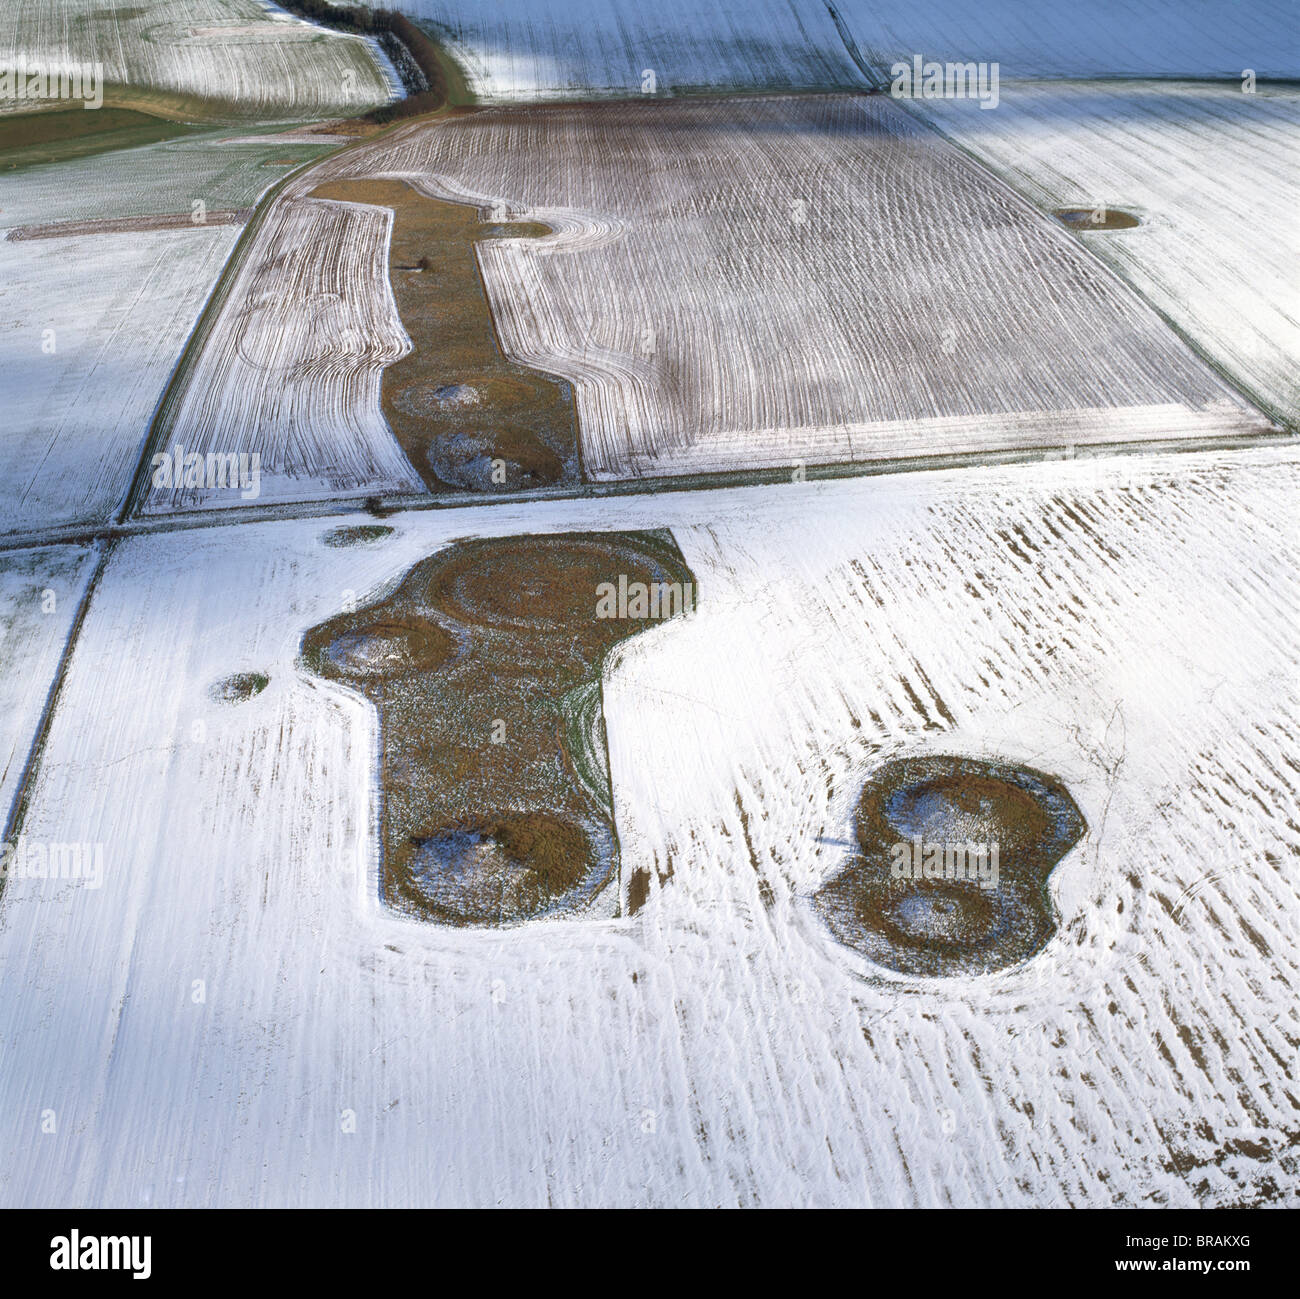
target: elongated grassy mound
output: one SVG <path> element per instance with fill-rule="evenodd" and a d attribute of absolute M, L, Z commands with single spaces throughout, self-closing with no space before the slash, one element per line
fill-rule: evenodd
<path fill-rule="evenodd" d="M 1025 768 L 965 758 L 939 756 L 890 762 L 865 785 L 859 804 L 856 835 L 862 854 L 816 894 L 816 905 L 837 938 L 879 964 L 909 975 L 933 976 L 984 973 L 1021 962 L 1042 948 L 1057 928 L 1046 882 L 1052 870 L 1084 833 L 1084 820 L 1064 787 L 1051 777 Z"/>
<path fill-rule="evenodd" d="M 1140 225 L 1139 219 L 1131 213 L 1115 208 L 1099 207 L 1097 208 L 1068 208 L 1058 209 L 1054 214 L 1063 224 L 1072 229 L 1083 231 L 1109 231 L 1135 228 Z"/>
<path fill-rule="evenodd" d="M 617 859 L 600 695 L 602 666 L 610 649 L 656 621 L 638 616 L 637 592 L 658 589 L 658 619 L 678 616 L 694 605 L 694 579 L 669 533 L 638 532 L 507 537 L 459 542 L 414 567 L 391 596 L 364 609 L 338 616 L 308 632 L 303 649 L 308 669 L 359 690 L 379 708 L 382 731 L 382 894 L 389 905 L 425 920 L 452 925 L 499 925 L 580 909 L 616 879 Z M 607 598 L 610 590 L 629 592 L 630 599 Z"/>

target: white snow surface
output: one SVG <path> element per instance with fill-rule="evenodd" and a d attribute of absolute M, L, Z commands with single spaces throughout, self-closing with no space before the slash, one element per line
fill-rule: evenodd
<path fill-rule="evenodd" d="M 1280 0 L 1071 0 L 926 0 L 724 0 L 495 0 L 490 4 L 460 0 L 394 0 L 394 6 L 425 22 L 467 70 L 473 89 L 488 101 L 641 94 L 646 70 L 655 72 L 655 93 L 686 89 L 856 89 L 888 77 L 891 63 L 920 54 L 926 59 L 998 62 L 1003 76 L 1208 76 L 1238 78 L 1248 67 L 1261 76 L 1294 77 L 1300 74 L 1300 37 L 1293 4 Z"/>
<path fill-rule="evenodd" d="M 5 825 L 22 780 L 47 698 L 93 563 L 93 553 L 82 547 L 64 546 L 0 553 L 0 834 Z"/>
<path fill-rule="evenodd" d="M 668 92 L 684 89 L 771 89 L 860 88 L 868 83 L 854 64 L 825 5 L 818 0 L 606 0 L 504 0 L 492 4 L 468 3 L 464 0 L 398 0 L 392 7 L 423 21 L 465 69 L 474 92 L 488 102 Z"/>
<path fill-rule="evenodd" d="M 936 99 L 912 101 L 942 130 L 1042 208 L 1119 208 L 1134 213 L 1142 223 L 1131 229 L 1081 234 L 1089 250 L 1120 274 L 1268 409 L 1300 426 L 1300 216 L 1300 93 L 1294 88 L 1258 85 L 1252 94 L 1239 87 L 1198 83 L 1034 82 L 1003 84 L 998 110 L 984 112 L 972 100 Z"/>
<path fill-rule="evenodd" d="M 166 455 L 257 455 L 258 476 L 241 479 L 242 487 L 205 481 L 197 485 L 168 474 L 150 484 L 142 508 L 147 514 L 190 507 L 240 508 L 251 498 L 279 501 L 354 493 L 421 491 L 424 487 L 382 416 L 379 391 L 384 368 L 411 350 L 390 289 L 388 265 L 392 210 L 375 206 L 307 199 L 290 202 L 280 197 L 272 206 L 248 256 L 232 274 L 211 331 L 186 374 L 171 411 L 160 421 L 153 450 Z"/>
<path fill-rule="evenodd" d="M 1152 77 L 1194 76 L 1239 79 L 1246 68 L 1262 77 L 1295 78 L 1300 71 L 1300 33 L 1292 0 L 1132 0 L 984 0 L 925 0 L 832 0 L 863 56 L 887 75 L 894 60 L 909 61 L 918 53 L 926 60 L 999 63 L 1001 76 Z"/>
<path fill-rule="evenodd" d="M 1257 433 L 1271 427 L 1174 334 L 1152 309 L 1080 247 L 1079 240 L 885 96 L 775 96 L 500 109 L 408 127 L 322 164 L 287 188 L 285 201 L 332 176 L 395 176 L 435 193 L 549 223 L 557 232 L 546 238 L 484 241 L 477 252 L 503 346 L 514 360 L 567 378 L 574 386 L 586 474 L 605 480 L 1002 449 Z"/>
<path fill-rule="evenodd" d="M 159 92 L 207 101 L 190 107 L 199 114 L 269 120 L 310 120 L 338 113 L 356 113 L 386 102 L 393 96 L 388 73 L 380 66 L 367 39 L 314 25 L 259 0 L 138 0 L 114 6 L 102 0 L 20 0 L 0 35 L 0 68 L 24 72 L 24 90 L 42 90 L 28 79 L 31 73 L 57 74 L 98 67 L 102 83 L 122 88 L 148 111 Z M 30 111 L 56 102 L 45 87 L 45 104 L 15 97 L 0 98 L 0 112 Z"/>
<path fill-rule="evenodd" d="M 104 887 L 15 878 L 0 899 L 0 977 L 23 994 L 0 999 L 0 1204 L 11 1205 L 1181 1205 L 1297 1200 L 1296 1101 L 1286 1075 L 1300 1033 L 1297 874 L 1297 454 L 1275 449 L 1053 463 L 634 498 L 401 514 L 390 539 L 341 551 L 320 544 L 337 519 L 254 524 L 124 540 L 113 553 L 77 645 L 27 817 L 27 835 L 105 845 Z M 653 872 L 650 900 L 638 916 L 465 932 L 421 924 L 383 910 L 375 886 L 377 732 L 371 705 L 296 664 L 304 630 L 393 586 L 414 563 L 465 534 L 669 526 L 700 581 L 698 611 L 629 641 L 606 670 L 605 703 L 623 869 Z M 1060 775 L 1090 828 L 1052 877 L 1061 928 L 1044 951 L 1021 967 L 976 979 L 912 981 L 869 966 L 829 938 L 807 897 L 844 863 L 854 801 L 864 779 L 888 757 L 927 751 L 1001 756 Z M 212 702 L 208 687 L 236 670 L 268 673 L 268 689 L 238 706 Z"/>
<path fill-rule="evenodd" d="M 6 414 L 0 429 L 0 533 L 38 532 L 52 525 L 108 521 L 124 502 L 146 442 L 150 421 L 184 344 L 240 233 L 237 225 L 211 225 L 169 230 L 137 231 L 0 242 L 0 399 Z"/>

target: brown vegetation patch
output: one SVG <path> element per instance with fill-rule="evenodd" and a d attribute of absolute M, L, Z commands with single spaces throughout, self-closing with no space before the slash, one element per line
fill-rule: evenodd
<path fill-rule="evenodd" d="M 432 491 L 500 492 L 576 482 L 580 479 L 576 422 L 571 387 L 564 381 L 513 363 L 500 349 L 474 251 L 475 241 L 495 237 L 529 237 L 550 232 L 536 223 L 483 223 L 474 207 L 425 197 L 400 180 L 331 181 L 314 189 L 311 197 L 389 207 L 395 214 L 388 263 L 395 303 L 414 350 L 384 370 L 380 399 L 386 419 L 415 468 Z"/>
<path fill-rule="evenodd" d="M 628 634 L 625 621 L 595 618 L 596 590 L 603 583 L 625 575 L 629 583 L 679 583 L 683 580 L 679 556 L 666 556 L 657 549 L 618 546 L 616 536 L 562 534 L 556 537 L 529 536 L 498 539 L 485 546 L 467 542 L 431 576 L 424 596 L 431 606 L 466 624 L 535 636 L 552 635 L 573 638 L 587 658 L 601 653 Z"/>
<path fill-rule="evenodd" d="M 1109 231 L 1135 228 L 1141 224 L 1140 220 L 1133 214 L 1117 208 L 1066 208 L 1057 210 L 1053 213 L 1061 222 L 1070 228 L 1079 231 Z"/>
<path fill-rule="evenodd" d="M 392 535 L 395 531 L 394 527 L 383 525 L 352 525 L 332 529 L 322 537 L 323 544 L 331 548 L 343 548 L 371 543 Z"/>
<path fill-rule="evenodd" d="M 445 628 L 421 618 L 408 616 L 400 618 L 378 618 L 343 630 L 321 647 L 315 666 L 320 675 L 337 679 L 352 680 L 363 677 L 391 677 L 432 670 L 446 662 L 455 652 L 455 640 Z"/>
<path fill-rule="evenodd" d="M 693 576 L 667 533 L 636 532 L 503 537 L 461 541 L 412 568 L 391 596 L 312 628 L 303 641 L 304 662 L 314 672 L 353 687 L 377 705 L 383 737 L 380 775 L 383 793 L 381 890 L 388 904 L 427 920 L 452 924 L 500 924 L 582 908 L 617 877 L 617 854 L 599 704 L 602 665 L 612 646 L 655 624 L 649 620 L 598 616 L 598 587 L 626 580 L 693 586 Z"/>
<path fill-rule="evenodd" d="M 252 214 L 252 209 L 208 210 L 202 223 L 195 222 L 191 213 L 156 214 L 117 218 L 84 219 L 17 226 L 9 231 L 7 238 L 14 241 L 177 229 L 200 228 L 217 225 L 244 224 Z"/>
<path fill-rule="evenodd" d="M 527 919 L 547 909 L 581 884 L 591 852 L 582 826 L 562 817 L 540 812 L 507 812 L 467 818 L 426 835 L 412 836 L 394 855 L 390 878 L 391 887 L 410 906 L 444 922 L 461 925 L 505 924 Z"/>
<path fill-rule="evenodd" d="M 261 693 L 269 683 L 269 677 L 262 673 L 249 672 L 234 674 L 214 684 L 210 690 L 210 696 L 219 703 L 236 703 L 243 702 Z"/>
<path fill-rule="evenodd" d="M 1085 822 L 1067 791 L 1054 778 L 1026 768 L 957 757 L 931 757 L 891 762 L 867 782 L 859 802 L 856 835 L 862 853 L 816 893 L 815 904 L 837 938 L 877 963 L 905 974 L 930 976 L 985 973 L 1025 961 L 1044 946 L 1057 927 L 1046 880 L 1053 869 L 1084 833 Z"/>

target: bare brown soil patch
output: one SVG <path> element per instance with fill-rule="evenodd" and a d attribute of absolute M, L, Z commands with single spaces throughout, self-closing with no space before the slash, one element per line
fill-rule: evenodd
<path fill-rule="evenodd" d="M 312 134 L 334 136 L 365 137 L 376 135 L 385 128 L 385 124 L 365 117 L 337 119 L 297 128 L 298 132 L 304 135 Z"/>
<path fill-rule="evenodd" d="M 303 657 L 309 670 L 352 686 L 376 704 L 382 729 L 382 893 L 389 905 L 426 920 L 455 925 L 505 924 L 580 909 L 617 878 L 618 861 L 599 697 L 602 665 L 613 646 L 656 624 L 648 619 L 598 616 L 599 587 L 607 582 L 686 584 L 695 582 L 676 545 L 666 532 L 521 536 L 460 542 L 413 567 L 390 597 L 316 627 L 304 638 Z"/>
<path fill-rule="evenodd" d="M 876 963 L 909 975 L 935 976 L 985 973 L 1015 964 L 1041 950 L 1057 928 L 1047 884 L 1051 871 L 1083 834 L 1085 822 L 1067 791 L 1054 778 L 1026 768 L 957 757 L 937 756 L 891 762 L 867 782 L 859 802 L 856 835 L 862 854 L 818 891 L 814 903 L 836 937 Z"/>
<path fill-rule="evenodd" d="M 196 228 L 207 226 L 241 224 L 249 219 L 253 209 L 212 210 L 206 213 L 204 223 L 195 223 L 191 213 L 154 214 L 131 217 L 75 220 L 18 226 L 9 231 L 7 238 L 14 241 L 57 238 L 130 232 Z"/>
<path fill-rule="evenodd" d="M 550 231 L 534 223 L 485 225 L 474 207 L 427 198 L 399 180 L 332 181 L 313 190 L 313 197 L 388 207 L 395 213 L 388 265 L 394 298 L 414 350 L 385 370 L 381 387 L 381 407 L 396 437 L 431 491 L 503 492 L 580 481 L 577 429 L 571 389 L 565 381 L 516 364 L 501 352 L 474 252 L 477 240 L 498 237 L 535 237 Z"/>

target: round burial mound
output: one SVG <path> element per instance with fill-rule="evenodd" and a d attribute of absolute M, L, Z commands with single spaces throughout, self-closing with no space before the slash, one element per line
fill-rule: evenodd
<path fill-rule="evenodd" d="M 531 635 L 598 636 L 602 628 L 596 612 L 601 588 L 626 579 L 627 584 L 662 585 L 690 581 L 689 571 L 663 563 L 643 546 L 624 543 L 614 538 L 526 535 L 466 546 L 432 575 L 425 598 L 428 605 L 465 624 Z M 613 619 L 606 624 L 609 640 L 621 639 L 627 635 L 627 624 Z"/>
<path fill-rule="evenodd" d="M 456 646 L 452 635 L 437 624 L 414 616 L 382 619 L 342 630 L 322 646 L 319 652 L 319 669 L 325 676 L 348 679 L 394 677 L 438 668 L 451 657 Z"/>
<path fill-rule="evenodd" d="M 879 965 L 912 976 L 946 976 L 990 972 L 1020 963 L 1042 949 L 1055 931 L 1056 919 L 1047 886 L 1049 874 L 1083 834 L 1085 822 L 1065 788 L 1054 778 L 1024 767 L 960 757 L 935 756 L 899 760 L 886 765 L 868 781 L 859 800 L 856 834 L 861 854 L 820 889 L 813 902 L 837 939 Z"/>
<path fill-rule="evenodd" d="M 573 892 L 590 869 L 592 854 L 587 835 L 575 821 L 553 813 L 507 811 L 470 818 L 411 837 L 391 862 L 391 885 L 403 899 L 429 918 L 461 926 L 501 925 L 522 921 L 544 913 Z"/>

